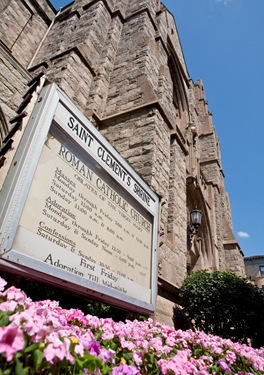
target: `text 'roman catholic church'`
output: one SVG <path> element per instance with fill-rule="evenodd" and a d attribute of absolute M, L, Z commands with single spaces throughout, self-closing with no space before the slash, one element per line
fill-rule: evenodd
<path fill-rule="evenodd" d="M 177 301 L 177 294 L 188 270 L 215 269 L 231 271 L 241 276 L 245 275 L 243 254 L 233 233 L 231 213 L 228 196 L 224 186 L 224 176 L 221 163 L 220 143 L 216 134 L 201 81 L 194 83 L 189 75 L 173 16 L 159 0 L 75 0 L 57 13 L 48 0 L 2 0 L 0 6 L 0 125 L 0 183 L 2 187 L 12 165 L 12 161 L 40 89 L 49 83 L 55 83 L 155 193 L 159 198 L 157 265 L 157 300 L 155 317 L 159 320 L 172 325 L 173 307 Z M 202 212 L 201 225 L 193 226 L 191 222 L 191 212 L 196 209 Z M 136 192 L 145 198 L 140 190 Z"/>

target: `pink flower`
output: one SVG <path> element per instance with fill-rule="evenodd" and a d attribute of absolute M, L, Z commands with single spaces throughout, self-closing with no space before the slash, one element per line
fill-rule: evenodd
<path fill-rule="evenodd" d="M 100 345 L 97 341 L 93 340 L 95 341 L 91 341 L 89 347 L 88 352 L 92 355 L 98 356 L 100 352 Z"/>
<path fill-rule="evenodd" d="M 122 337 L 120 340 L 122 348 L 125 349 L 125 348 L 131 351 L 133 349 L 136 347 L 134 343 L 130 341 L 129 341 Z"/>
<path fill-rule="evenodd" d="M 140 373 L 138 369 L 134 366 L 130 366 L 125 364 L 120 364 L 119 366 L 114 368 L 111 373 L 111 375 L 125 375 L 123 374 L 130 375 L 140 375 Z"/>
<path fill-rule="evenodd" d="M 73 322 L 74 325 L 77 321 L 78 322 L 85 326 L 86 324 L 87 326 L 87 320 L 82 311 L 77 309 L 72 309 L 71 308 L 70 313 L 67 318 L 68 322 Z"/>
<path fill-rule="evenodd" d="M 27 338 L 28 344 L 39 343 L 39 349 L 43 351 L 44 358 L 52 365 L 51 370 L 56 372 L 56 368 L 58 361 L 62 367 L 62 374 L 66 367 L 71 371 L 77 355 L 83 357 L 87 352 L 102 359 L 112 375 L 134 375 L 154 373 L 181 375 L 217 375 L 213 368 L 218 368 L 220 373 L 235 373 L 239 375 L 254 375 L 248 369 L 254 369 L 254 374 L 264 374 L 264 349 L 256 349 L 215 336 L 196 331 L 177 331 L 166 325 L 150 319 L 144 322 L 130 321 L 116 323 L 111 319 L 102 319 L 89 315 L 84 316 L 83 312 L 77 309 L 66 310 L 59 307 L 58 302 L 49 300 L 36 302 L 32 302 L 22 291 L 12 287 L 1 293 L 6 283 L 0 277 L 0 306 L 0 310 L 14 312 L 9 318 L 9 325 L 0 329 L 0 357 L 5 361 L 10 362 L 18 351 L 23 350 L 25 345 L 23 335 Z M 239 363 L 236 363 L 237 356 L 242 356 L 246 359 L 244 372 L 238 371 Z M 128 365 L 123 354 L 130 353 L 134 366 Z M 97 369 L 93 374 L 86 369 L 82 369 L 83 373 L 92 375 L 101 373 L 101 369 Z M 114 341 L 117 352 L 108 349 L 110 340 Z M 154 362 L 148 363 L 148 354 L 154 357 Z M 117 365 L 117 358 L 121 358 L 121 364 Z"/>
<path fill-rule="evenodd" d="M 231 365 L 236 362 L 236 354 L 233 352 L 229 350 L 226 351 L 226 356 L 225 354 L 227 362 L 229 362 Z"/>
<path fill-rule="evenodd" d="M 142 360 L 144 355 L 144 353 L 140 351 L 135 351 L 133 354 L 133 360 L 137 366 L 140 366 L 142 364 Z"/>
<path fill-rule="evenodd" d="M 113 364 L 114 362 L 114 358 L 113 358 L 115 353 L 114 351 L 110 349 L 108 350 L 104 348 L 102 348 L 100 352 L 99 357 L 104 361 L 102 362 L 106 363 L 110 360 L 111 360 Z"/>
<path fill-rule="evenodd" d="M 92 316 L 88 314 L 88 315 L 85 316 L 85 317 L 87 321 L 87 326 L 88 324 L 91 328 L 96 329 L 100 327 L 101 326 L 101 322 L 99 318 L 95 316 Z"/>
<path fill-rule="evenodd" d="M 13 357 L 18 351 L 23 349 L 25 343 L 24 342 L 23 333 L 19 326 L 10 326 L 10 325 L 6 327 L 2 327 L 0 330 L 0 354 L 5 353 L 7 362 L 12 361 Z"/>
<path fill-rule="evenodd" d="M 225 359 L 224 358 L 220 358 L 222 359 L 218 360 L 218 362 L 222 370 L 226 371 L 226 372 L 230 373 L 232 372 L 228 365 L 227 364 Z"/>
<path fill-rule="evenodd" d="M 27 297 L 24 292 L 17 288 L 13 286 L 8 289 L 7 288 L 6 293 L 5 291 L 8 300 L 12 300 L 16 301 L 20 304 L 23 304 Z"/>
<path fill-rule="evenodd" d="M 19 304 L 15 301 L 11 300 L 12 301 L 5 301 L 7 302 L 0 303 L 0 310 L 3 311 L 10 311 L 14 312 L 18 305 Z"/>
<path fill-rule="evenodd" d="M 0 277 L 0 292 L 2 292 L 3 291 L 5 286 L 6 286 L 7 282 L 3 279 Z"/>
<path fill-rule="evenodd" d="M 74 352 L 78 355 L 82 357 L 84 354 L 84 349 L 82 345 L 80 344 L 78 344 L 74 346 Z"/>
<path fill-rule="evenodd" d="M 166 340 L 166 344 L 170 346 L 174 346 L 175 344 L 175 338 L 173 337 L 167 337 Z"/>
<path fill-rule="evenodd" d="M 34 342 L 41 340 L 53 329 L 51 326 L 46 326 L 45 316 L 40 316 L 36 315 L 36 309 L 33 303 L 31 306 L 27 309 L 25 311 L 19 312 L 11 316 L 10 319 L 11 320 L 13 325 L 22 326 L 25 332 L 30 336 L 31 336 Z"/>
<path fill-rule="evenodd" d="M 162 344 L 162 339 L 159 337 L 154 338 L 150 339 L 149 344 L 152 347 L 157 351 L 161 351 L 162 350 L 163 342 Z"/>
<path fill-rule="evenodd" d="M 80 342 L 82 343 L 83 347 L 88 349 L 90 346 L 91 341 L 95 340 L 94 339 L 94 336 L 92 332 L 88 330 L 87 331 L 83 333 L 79 339 Z"/>
<path fill-rule="evenodd" d="M 147 350 L 149 345 L 147 340 L 137 340 L 135 343 L 135 344 L 137 348 L 141 348 L 145 350 Z"/>
<path fill-rule="evenodd" d="M 49 363 L 53 364 L 57 358 L 58 359 L 60 360 L 67 359 L 73 362 L 73 359 L 69 351 L 70 344 L 70 340 L 66 338 L 63 339 L 63 342 L 56 333 L 51 333 L 48 338 L 49 339 L 49 343 L 44 351 L 44 357 Z"/>
<path fill-rule="evenodd" d="M 68 325 L 67 324 L 67 320 L 65 316 L 66 315 L 60 314 L 59 315 L 58 319 L 62 326 Z"/>
<path fill-rule="evenodd" d="M 105 331 L 102 335 L 102 339 L 105 340 L 109 340 L 113 339 L 114 335 L 114 333 L 109 330 Z"/>

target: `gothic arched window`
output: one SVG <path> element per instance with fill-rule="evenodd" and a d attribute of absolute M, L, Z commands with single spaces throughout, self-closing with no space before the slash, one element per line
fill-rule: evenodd
<path fill-rule="evenodd" d="M 168 38 L 168 45 L 169 53 L 168 64 L 170 71 L 173 84 L 173 101 L 175 106 L 180 114 L 186 110 L 188 110 L 189 105 L 188 102 L 187 90 L 188 86 L 188 81 L 186 76 L 183 71 L 181 64 L 172 44 Z"/>

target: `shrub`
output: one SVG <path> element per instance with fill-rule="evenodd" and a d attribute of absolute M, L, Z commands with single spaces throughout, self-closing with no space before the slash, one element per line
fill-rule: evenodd
<path fill-rule="evenodd" d="M 193 319 L 195 328 L 226 338 L 245 343 L 250 339 L 255 347 L 259 347 L 264 345 L 264 296 L 263 291 L 251 283 L 247 280 L 228 272 L 215 271 L 210 273 L 204 269 L 200 271 L 194 272 L 187 276 L 180 291 L 181 302 L 184 311 L 191 321 Z"/>

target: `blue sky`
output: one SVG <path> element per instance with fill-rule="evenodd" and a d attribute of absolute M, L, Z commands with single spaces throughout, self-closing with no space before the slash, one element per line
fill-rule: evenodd
<path fill-rule="evenodd" d="M 164 4 L 174 16 L 176 23 L 190 77 L 196 82 L 199 78 L 203 81 L 209 109 L 213 114 L 213 121 L 220 140 L 223 170 L 225 175 L 225 186 L 230 198 L 234 232 L 245 256 L 259 255 L 264 254 L 264 246 L 262 236 L 264 232 L 264 212 L 260 211 L 264 208 L 264 152 L 264 120 L 263 116 L 264 80 L 264 0 L 163 0 Z M 51 3 L 57 8 L 67 5 L 69 0 L 55 0 Z"/>

